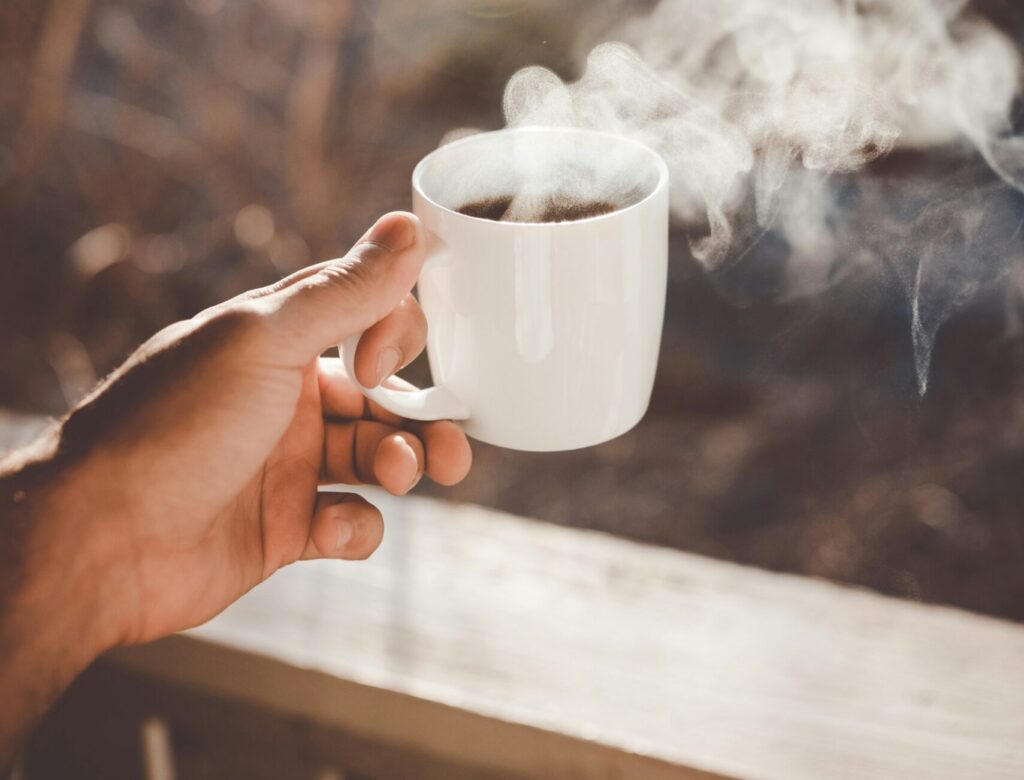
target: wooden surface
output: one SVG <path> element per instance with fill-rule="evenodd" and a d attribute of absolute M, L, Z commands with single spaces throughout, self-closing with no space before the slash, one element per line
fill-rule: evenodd
<path fill-rule="evenodd" d="M 659 778 L 663 777 L 824 778 L 1024 778 L 1024 627 L 957 611 L 888 599 L 873 594 L 640 545 L 594 533 L 555 527 L 472 507 L 374 495 L 389 522 L 385 543 L 376 556 L 364 563 L 302 563 L 279 573 L 210 623 L 185 635 L 113 655 L 117 667 L 335 727 L 367 740 L 510 776 Z"/>
<path fill-rule="evenodd" d="M 384 546 L 372 560 L 360 563 L 319 562 L 296 565 L 278 574 L 210 623 L 183 636 L 113 654 L 107 661 L 134 681 L 150 679 L 307 721 L 349 736 L 343 754 L 367 760 L 380 777 L 401 777 L 425 755 L 433 757 L 441 776 L 457 776 L 680 778 L 721 776 L 752 778 L 1024 778 L 1024 627 L 953 610 L 905 602 L 798 577 L 785 576 L 468 507 L 415 498 L 396 500 L 371 491 L 390 522 Z M 40 424 L 33 418 L 1 413 L 0 450 L 25 441 Z"/>
<path fill-rule="evenodd" d="M 0 408 L 0 458 L 6 452 L 17 448 L 29 443 L 36 436 L 50 423 L 50 419 L 42 416 L 17 412 Z"/>
<path fill-rule="evenodd" d="M 199 688 L 131 672 L 110 663 L 98 663 L 81 675 L 34 733 L 25 753 L 21 780 L 51 780 L 55 778 L 81 780 L 153 780 L 148 768 L 157 762 L 146 740 L 151 723 L 163 724 L 168 744 L 158 746 L 158 755 L 178 780 L 334 780 L 516 780 L 510 773 L 485 770 L 370 737 L 283 712 L 278 708 L 258 707 L 242 698 L 212 694 Z M 381 709 L 381 697 L 375 697 L 375 709 Z M 304 689 L 297 685 L 296 696 Z"/>

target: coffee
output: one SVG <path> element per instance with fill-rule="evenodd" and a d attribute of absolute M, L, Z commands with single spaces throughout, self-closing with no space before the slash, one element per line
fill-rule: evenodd
<path fill-rule="evenodd" d="M 610 213 L 620 207 L 608 201 L 586 201 L 564 196 L 553 196 L 544 201 L 536 211 L 540 212 L 532 219 L 513 219 L 508 215 L 513 202 L 513 196 L 498 196 L 468 203 L 456 209 L 460 213 L 468 216 L 495 221 L 554 223 L 581 220 Z"/>

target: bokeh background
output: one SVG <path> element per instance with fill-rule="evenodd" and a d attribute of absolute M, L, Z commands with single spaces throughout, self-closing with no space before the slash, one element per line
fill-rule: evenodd
<path fill-rule="evenodd" d="M 312 261 L 338 255 L 383 211 L 409 207 L 408 178 L 415 163 L 455 127 L 501 127 L 501 92 L 509 76 L 522 65 L 543 64 L 572 79 L 585 53 L 618 18 L 645 10 L 646 2 L 431 0 L 408 2 L 253 0 L 3 0 L 0 17 L 0 406 L 58 415 L 159 327 L 250 287 L 265 284 Z M 637 430 L 599 447 L 573 453 L 529 454 L 476 445 L 476 469 L 462 486 L 445 492 L 424 484 L 418 490 L 772 569 L 824 577 L 911 599 L 950 604 L 1017 620 L 1024 619 L 1024 356 L 1020 232 L 1005 240 L 1014 257 L 1008 271 L 962 302 L 938 335 L 929 394 L 917 394 L 907 298 L 897 278 L 883 267 L 853 273 L 819 295 L 789 302 L 772 295 L 772 243 L 765 242 L 740 265 L 712 278 L 690 256 L 685 225 L 674 225 L 664 350 L 650 413 Z M 997 187 L 998 209 L 1024 217 L 1021 198 L 997 184 L 971 150 L 957 147 L 883 158 L 858 176 L 897 184 L 959 173 L 944 196 L 955 203 L 959 188 Z M 1012 0 L 975 5 L 1018 41 L 1024 40 L 1024 8 Z M 870 211 L 848 221 L 850 234 L 872 240 Z M 422 360 L 407 373 L 414 380 L 429 381 Z"/>

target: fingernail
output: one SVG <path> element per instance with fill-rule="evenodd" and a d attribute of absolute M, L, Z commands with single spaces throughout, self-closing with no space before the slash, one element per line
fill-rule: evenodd
<path fill-rule="evenodd" d="M 378 357 L 375 386 L 380 384 L 386 379 L 391 376 L 401 367 L 402 361 L 402 353 L 397 347 L 389 346 L 381 350 Z"/>
<path fill-rule="evenodd" d="M 392 252 L 399 252 L 410 246 L 415 241 L 415 228 L 411 220 L 403 214 L 389 214 L 379 219 L 366 236 L 366 240 L 384 246 Z"/>
<path fill-rule="evenodd" d="M 405 492 L 411 491 L 419 482 L 422 478 L 423 472 L 418 461 L 415 450 L 403 435 L 397 435 L 398 442 L 407 450 L 409 455 L 416 464 L 416 471 L 408 487 Z"/>
<path fill-rule="evenodd" d="M 340 552 L 344 550 L 353 537 L 354 531 L 353 523 L 346 518 L 338 521 L 337 526 L 335 546 L 334 548 L 335 552 Z"/>

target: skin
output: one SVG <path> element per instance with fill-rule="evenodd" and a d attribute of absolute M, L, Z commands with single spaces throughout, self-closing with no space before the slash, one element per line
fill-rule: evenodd
<path fill-rule="evenodd" d="M 338 360 L 318 356 L 350 335 L 365 330 L 356 355 L 356 376 L 364 386 L 375 386 L 423 350 L 426 330 L 424 316 L 410 293 L 425 256 L 424 231 L 412 214 L 395 213 L 383 216 L 344 258 L 305 269 L 269 288 L 251 291 L 163 330 L 143 345 L 50 433 L 0 466 L 0 701 L 0 768 L 9 764 L 19 743 L 59 692 L 98 655 L 111 647 L 148 641 L 205 622 L 284 565 L 315 558 L 364 559 L 379 546 L 384 532 L 380 511 L 355 494 L 317 493 L 321 483 L 377 484 L 397 495 L 410 491 L 423 474 L 446 486 L 462 480 L 471 466 L 470 447 L 460 429 L 452 422 L 417 423 L 398 418 L 364 400 Z"/>

